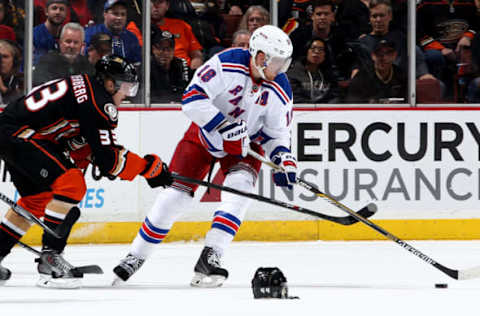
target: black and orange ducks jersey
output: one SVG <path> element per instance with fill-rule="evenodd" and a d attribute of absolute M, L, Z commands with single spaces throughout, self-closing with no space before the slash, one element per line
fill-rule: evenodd
<path fill-rule="evenodd" d="M 75 137 L 83 137 L 90 147 L 96 164 L 103 173 L 119 177 L 126 180 L 131 180 L 145 169 L 147 164 L 146 160 L 129 151 L 119 144 L 115 132 L 118 122 L 118 111 L 110 94 L 93 78 L 86 75 L 74 75 L 69 77 L 55 80 L 34 88 L 29 94 L 8 105 L 0 116 L 0 122 L 3 126 L 2 130 L 8 127 L 8 135 L 18 138 L 47 141 L 60 146 L 66 144 Z"/>

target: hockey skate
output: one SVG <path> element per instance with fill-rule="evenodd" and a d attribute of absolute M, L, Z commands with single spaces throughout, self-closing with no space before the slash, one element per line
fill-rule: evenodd
<path fill-rule="evenodd" d="M 131 254 L 129 254 L 124 258 L 123 258 L 117 266 L 112 270 L 118 278 L 115 278 L 112 285 L 116 285 L 122 282 L 126 281 L 142 266 L 146 259 L 142 259 Z"/>
<path fill-rule="evenodd" d="M 46 248 L 44 248 L 39 258 L 35 259 L 38 264 L 37 268 L 40 275 L 37 285 L 38 287 L 52 288 L 73 289 L 81 287 L 81 276 L 74 275 L 73 270 L 75 267 L 63 258 L 61 254 L 54 250 Z"/>
<path fill-rule="evenodd" d="M 4 257 L 0 257 L 0 285 L 4 284 L 6 281 L 10 279 L 11 275 L 11 271 L 8 269 L 2 266 L 1 263 Z"/>
<path fill-rule="evenodd" d="M 228 271 L 221 267 L 220 256 L 213 248 L 209 247 L 204 247 L 200 256 L 194 268 L 194 276 L 191 281 L 191 286 L 196 287 L 202 287 L 206 288 L 217 287 L 221 286 L 228 277 Z"/>

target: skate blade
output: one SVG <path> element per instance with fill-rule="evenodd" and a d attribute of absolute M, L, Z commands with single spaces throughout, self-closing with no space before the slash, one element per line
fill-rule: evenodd
<path fill-rule="evenodd" d="M 226 279 L 224 276 L 216 275 L 212 275 L 208 276 L 204 274 L 196 272 L 194 276 L 191 281 L 190 285 L 193 287 L 208 288 L 213 288 L 222 286 L 222 285 Z"/>
<path fill-rule="evenodd" d="M 68 289 L 77 289 L 81 287 L 82 285 L 81 279 L 77 278 L 53 278 L 53 277 L 49 275 L 45 275 L 41 274 L 36 284 L 39 287 L 45 288 Z"/>

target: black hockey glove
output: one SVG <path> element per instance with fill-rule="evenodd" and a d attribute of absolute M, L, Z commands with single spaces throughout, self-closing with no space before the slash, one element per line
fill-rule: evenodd
<path fill-rule="evenodd" d="M 173 179 L 167 165 L 156 155 L 152 154 L 150 154 L 143 157 L 147 162 L 145 170 L 140 174 L 146 178 L 147 182 L 151 188 L 155 188 L 159 186 L 165 187 L 169 186 L 173 183 Z"/>

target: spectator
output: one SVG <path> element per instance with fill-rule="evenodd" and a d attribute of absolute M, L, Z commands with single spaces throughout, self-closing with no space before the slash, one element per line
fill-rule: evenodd
<path fill-rule="evenodd" d="M 397 52 L 395 46 L 395 42 L 385 39 L 377 43 L 371 55 L 373 62 L 373 67 L 361 68 L 357 75 L 353 78 L 348 88 L 346 102 L 351 103 L 398 103 L 405 102 L 407 95 L 406 75 L 400 68 L 393 63 L 397 56 Z"/>
<path fill-rule="evenodd" d="M 249 49 L 249 42 L 251 34 L 249 31 L 245 30 L 238 30 L 233 34 L 232 39 L 232 43 L 231 47 L 241 47 L 245 49 Z"/>
<path fill-rule="evenodd" d="M 243 17 L 243 12 L 241 8 L 239 6 L 235 5 L 231 6 L 228 12 L 229 15 L 242 15 Z"/>
<path fill-rule="evenodd" d="M 22 11 L 18 9 L 8 0 L 0 0 L 0 24 L 8 27 L 11 29 L 3 28 L 2 32 L 2 38 L 16 41 L 21 47 L 23 46 L 24 34 L 24 26 L 25 22 L 22 15 Z M 14 32 L 14 36 L 12 36 L 11 32 Z"/>
<path fill-rule="evenodd" d="M 88 57 L 81 55 L 85 45 L 84 41 L 85 35 L 83 27 L 77 23 L 70 22 L 65 25 L 62 30 L 59 41 L 59 51 L 52 51 L 40 58 L 38 64 L 34 67 L 33 74 L 33 85 L 36 86 L 42 84 L 51 80 L 65 77 L 76 74 L 85 74 L 94 75 L 95 69 L 89 62 Z"/>
<path fill-rule="evenodd" d="M 97 33 L 92 36 L 91 40 L 90 45 L 87 50 L 88 58 L 91 65 L 95 65 L 103 56 L 108 55 L 112 53 L 112 40 L 111 36 L 105 33 Z"/>
<path fill-rule="evenodd" d="M 359 39 L 362 49 L 366 51 L 359 54 L 359 59 L 362 63 L 367 64 L 371 63 L 371 53 L 378 42 L 383 39 L 388 39 L 395 42 L 395 45 L 397 49 L 397 59 L 395 60 L 395 64 L 401 67 L 405 73 L 408 69 L 407 44 L 406 35 L 398 31 L 390 31 L 390 23 L 393 18 L 392 9 L 390 0 L 371 0 L 369 9 L 370 23 L 372 28 L 371 32 Z M 360 66 L 358 66 L 353 72 L 354 76 Z"/>
<path fill-rule="evenodd" d="M 238 30 L 243 29 L 247 30 L 252 33 L 258 28 L 262 26 L 270 23 L 270 16 L 268 11 L 264 7 L 256 5 L 253 5 L 248 8 L 242 18 L 239 25 Z"/>
<path fill-rule="evenodd" d="M 191 77 L 191 72 L 185 60 L 174 56 L 175 42 L 173 34 L 167 31 L 158 31 L 152 37 L 152 55 L 151 78 L 151 85 L 152 101 L 162 103 L 181 102 L 182 95 L 185 88 L 188 84 Z"/>
<path fill-rule="evenodd" d="M 142 0 L 125 0 L 127 7 L 127 21 L 130 22 L 126 25 L 128 30 L 128 25 L 132 22 L 140 28 L 141 28 L 142 24 Z M 93 16 L 93 24 L 104 24 L 104 7 L 106 0 L 83 0 L 87 2 L 87 6 Z"/>
<path fill-rule="evenodd" d="M 174 54 L 176 57 L 185 59 L 192 70 L 196 69 L 203 64 L 203 55 L 202 50 L 203 48 L 195 36 L 190 25 L 178 19 L 164 17 L 170 5 L 170 0 L 152 0 L 151 5 L 151 21 L 152 27 L 155 25 L 162 30 L 168 31 L 174 35 L 175 39 L 175 49 Z"/>
<path fill-rule="evenodd" d="M 112 37 L 112 42 L 113 54 L 123 57 L 128 61 L 132 63 L 140 63 L 142 59 L 141 52 L 141 48 L 138 39 L 134 34 L 126 29 L 127 19 L 127 3 L 123 0 L 107 0 L 104 5 L 104 24 L 94 25 L 88 28 L 85 33 L 86 43 L 88 49 L 93 35 L 100 32 L 108 34 Z"/>
<path fill-rule="evenodd" d="M 57 39 L 60 33 L 63 24 L 66 18 L 68 2 L 67 0 L 47 0 L 46 5 L 46 22 L 34 27 L 33 34 L 34 58 L 33 63 L 36 64 L 41 56 L 46 54 L 49 51 L 57 48 Z"/>
<path fill-rule="evenodd" d="M 271 1 L 272 0 L 229 0 L 227 5 L 230 5 L 230 8 L 234 7 L 238 7 L 238 9 L 242 12 L 246 12 L 252 6 L 261 6 L 264 8 L 268 9 Z"/>
<path fill-rule="evenodd" d="M 453 86 L 453 78 L 456 71 L 456 64 L 459 59 L 462 48 L 471 46 L 471 41 L 475 33 L 479 31 L 480 25 L 480 20 L 478 14 L 480 7 L 480 2 L 473 0 L 454 1 L 434 0 L 429 1 L 417 1 L 417 37 L 420 46 L 424 51 L 427 64 L 431 73 L 446 83 L 448 90 L 448 94 L 451 95 Z"/>
<path fill-rule="evenodd" d="M 0 25 L 0 39 L 3 39 L 13 41 L 15 42 L 16 40 L 16 35 L 14 31 L 10 26 L 4 25 Z"/>
<path fill-rule="evenodd" d="M 480 103 L 480 33 L 477 33 L 472 40 L 472 44 L 471 48 L 472 52 L 472 61 L 473 75 L 474 79 L 469 82 L 467 96 L 467 101 L 470 103 Z"/>
<path fill-rule="evenodd" d="M 47 19 L 46 14 L 46 9 L 48 1 L 49 0 L 34 0 L 34 25 L 38 25 L 44 23 L 45 23 L 46 19 Z M 79 16 L 75 11 L 72 6 L 72 1 L 83 1 L 81 0 L 67 0 L 67 5 L 66 16 L 64 24 L 70 22 L 76 22 L 78 23 L 80 21 Z"/>
<path fill-rule="evenodd" d="M 210 0 L 206 1 L 200 0 L 192 0 L 191 3 L 194 7 L 196 12 L 195 17 L 188 20 L 187 22 L 192 28 L 193 33 L 203 48 L 203 53 L 206 58 L 209 58 L 218 52 L 224 49 L 224 48 L 221 44 L 226 34 L 226 25 L 224 19 L 221 15 L 219 10 L 215 2 Z"/>
<path fill-rule="evenodd" d="M 4 40 L 0 40 L 0 78 L 1 76 L 0 84 L 1 104 L 5 105 L 12 101 L 23 94 L 24 81 L 23 74 L 19 73 L 22 59 L 22 54 L 19 46 L 15 42 Z"/>
<path fill-rule="evenodd" d="M 225 0 L 215 0 L 215 2 L 217 6 L 222 14 L 228 14 L 229 6 L 228 8 L 227 1 Z"/>
<path fill-rule="evenodd" d="M 312 4 L 312 24 L 307 24 L 298 28 L 290 34 L 293 45 L 293 58 L 295 59 L 301 56 L 304 45 L 315 37 L 322 38 L 326 42 L 329 53 L 329 63 L 333 66 L 335 77 L 344 80 L 349 79 L 356 57 L 353 51 L 352 47 L 354 43 L 347 41 L 346 36 L 342 30 L 335 26 L 335 22 L 334 3 L 330 0 L 315 0 Z"/>
<path fill-rule="evenodd" d="M 370 9 L 369 10 L 371 0 L 343 0 L 339 5 L 336 14 L 336 19 L 338 20 L 340 27 L 346 32 L 347 39 L 352 40 L 357 39 L 371 32 Z"/>
<path fill-rule="evenodd" d="M 407 37 L 399 30 L 391 30 L 390 25 L 393 18 L 392 9 L 390 0 L 371 0 L 370 5 L 370 23 L 372 27 L 372 31 L 368 34 L 359 39 L 363 52 L 358 54 L 362 64 L 372 64 L 371 54 L 376 44 L 383 39 L 387 39 L 394 42 L 397 49 L 397 57 L 393 64 L 399 66 L 404 73 L 408 73 Z M 416 50 L 416 78 L 421 80 L 424 79 L 437 79 L 432 75 L 428 71 L 423 53 L 417 45 Z M 353 70 L 353 76 L 358 70 L 360 65 Z"/>
<path fill-rule="evenodd" d="M 319 38 L 315 38 L 307 43 L 305 56 L 303 56 L 294 62 L 293 66 L 288 70 L 287 75 L 291 85 L 295 103 L 333 103 L 338 101 L 339 91 L 336 79 L 333 74 L 333 70 L 331 66 L 328 62 L 326 44 L 324 40 Z"/>

